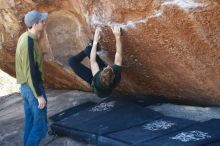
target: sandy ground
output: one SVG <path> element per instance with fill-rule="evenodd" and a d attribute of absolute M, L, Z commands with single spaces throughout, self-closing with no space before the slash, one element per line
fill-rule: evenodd
<path fill-rule="evenodd" d="M 16 79 L 12 77 L 6 73 L 1 70 L 0 71 L 0 96 L 4 96 L 14 92 L 18 92 L 19 90 L 19 86 L 20 85 L 16 84 Z"/>
<path fill-rule="evenodd" d="M 18 93 L 15 93 L 10 95 L 0 97 L 0 146 L 21 146 L 23 143 L 23 132 L 24 118 L 22 98 Z M 165 115 L 182 118 L 194 120 L 199 121 L 204 121 L 208 120 L 212 118 L 216 118 L 220 119 L 220 107 L 199 107 L 182 105 L 178 105 L 167 103 L 162 104 L 158 104 L 149 106 L 148 107 L 154 110 L 162 113 Z M 68 91 L 60 90 L 62 91 L 54 90 L 47 90 L 48 102 L 48 117 L 63 110 L 68 108 L 89 101 L 93 101 L 98 102 L 101 100 L 94 95 L 95 94 L 85 92 L 75 91 Z M 81 143 L 65 137 L 52 140 L 54 137 L 47 135 L 45 139 L 41 143 L 42 146 L 73 146 L 90 146 L 89 144 Z M 49 119 L 49 126 L 51 122 Z"/>

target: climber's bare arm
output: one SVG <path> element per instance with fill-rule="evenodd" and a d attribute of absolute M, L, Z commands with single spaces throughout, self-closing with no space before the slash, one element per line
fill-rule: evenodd
<path fill-rule="evenodd" d="M 91 69 L 93 76 L 100 70 L 98 65 L 96 61 L 96 57 L 97 45 L 99 41 L 100 37 L 100 33 L 101 29 L 99 28 L 97 28 L 95 32 L 94 38 L 93 45 L 90 55 L 90 61 Z"/>
<path fill-rule="evenodd" d="M 121 30 L 119 26 L 115 26 L 112 31 L 113 31 L 114 35 L 115 35 L 116 43 L 116 51 L 114 64 L 121 66 L 122 64 L 122 49 L 121 36 L 120 38 L 121 34 Z"/>

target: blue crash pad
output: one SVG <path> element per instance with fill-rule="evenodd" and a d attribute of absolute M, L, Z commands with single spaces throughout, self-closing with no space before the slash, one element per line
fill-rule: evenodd
<path fill-rule="evenodd" d="M 70 108 L 56 114 L 48 118 L 50 119 L 55 122 L 55 121 L 59 121 L 75 113 L 79 113 L 78 112 L 88 108 L 95 105 L 97 103 L 93 102 L 85 102 L 87 103 L 83 103 L 81 104 Z"/>
<path fill-rule="evenodd" d="M 209 144 L 205 145 L 208 146 L 220 146 L 220 137 L 219 140 L 215 142 L 213 142 Z"/>
<path fill-rule="evenodd" d="M 156 119 L 162 116 L 160 113 L 154 111 L 140 106 L 135 104 L 131 104 L 115 110 L 114 110 L 105 115 L 103 115 L 95 119 L 90 120 L 82 124 L 77 126 L 77 129 L 98 134 L 98 135 L 110 133 L 126 129 L 133 126 L 142 124 L 146 122 L 146 121 L 150 121 L 154 119 Z M 86 127 L 84 126 L 87 125 Z"/>
<path fill-rule="evenodd" d="M 72 137 L 76 139 L 85 141 L 93 144 L 97 144 L 97 140 L 99 135 L 107 134 L 110 133 L 126 129 L 135 126 L 139 125 L 144 123 L 161 117 L 162 115 L 159 113 L 130 102 L 111 100 L 106 100 L 94 106 L 74 114 L 55 123 L 51 125 L 51 129 L 57 134 Z"/>
<path fill-rule="evenodd" d="M 201 123 L 197 124 L 181 131 L 166 135 L 150 141 L 148 141 L 138 144 L 138 146 L 181 146 L 195 146 L 206 145 L 220 139 L 220 120 L 214 119 L 211 120 Z"/>
<path fill-rule="evenodd" d="M 142 142 L 145 141 L 151 140 L 161 136 L 166 135 L 173 132 L 179 131 L 183 129 L 193 125 L 198 122 L 182 119 L 177 118 L 167 117 L 164 116 L 159 119 L 158 119 L 144 123 L 145 124 L 141 125 L 124 130 L 106 135 L 104 136 L 100 136 L 98 141 L 99 145 L 107 146 L 109 145 L 113 146 L 114 145 L 124 145 L 122 144 L 134 145 Z"/>
<path fill-rule="evenodd" d="M 59 122 L 60 124 L 65 125 L 69 127 L 73 126 L 75 127 L 93 119 L 97 119 L 99 117 L 103 115 L 105 115 L 109 113 L 114 110 L 129 106 L 132 103 L 128 102 L 125 102 L 113 100 L 106 100 L 104 101 L 86 109 L 79 112 L 73 114 L 67 118 L 64 119 Z M 71 124 L 70 122 L 71 120 Z"/>

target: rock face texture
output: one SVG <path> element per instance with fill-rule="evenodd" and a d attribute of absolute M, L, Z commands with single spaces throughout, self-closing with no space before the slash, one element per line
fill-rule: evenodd
<path fill-rule="evenodd" d="M 144 96 L 149 95 L 162 96 L 169 99 L 190 103 L 194 102 L 204 104 L 220 105 L 220 0 L 119 0 L 58 0 L 0 0 L 0 68 L 11 75 L 15 75 L 14 62 L 16 43 L 19 36 L 25 29 L 23 22 L 23 17 L 26 12 L 33 9 L 49 12 L 49 18 L 47 27 L 40 42 L 43 52 L 45 52 L 45 78 L 48 87 L 59 88 L 78 89 L 88 91 L 90 90 L 89 85 L 80 79 L 67 65 L 67 59 L 80 51 L 86 46 L 88 40 L 92 38 L 94 30 L 98 26 L 102 28 L 102 35 L 101 44 L 105 51 L 100 55 L 107 63 L 112 63 L 114 59 L 115 47 L 115 41 L 111 29 L 115 25 L 120 25 L 122 29 L 122 38 L 124 51 L 122 80 L 120 86 L 117 88 L 120 93 L 127 95 Z M 85 60 L 84 64 L 89 66 L 88 60 Z"/>

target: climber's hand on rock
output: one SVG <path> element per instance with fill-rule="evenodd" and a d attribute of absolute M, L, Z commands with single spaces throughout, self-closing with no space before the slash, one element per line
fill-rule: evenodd
<path fill-rule="evenodd" d="M 121 30 L 120 26 L 114 26 L 114 28 L 112 30 L 116 38 L 120 37 L 121 35 Z"/>
<path fill-rule="evenodd" d="M 98 43 L 99 42 L 101 29 L 99 26 L 97 29 L 96 27 L 95 36 L 94 34 L 94 39 L 93 43 Z"/>

